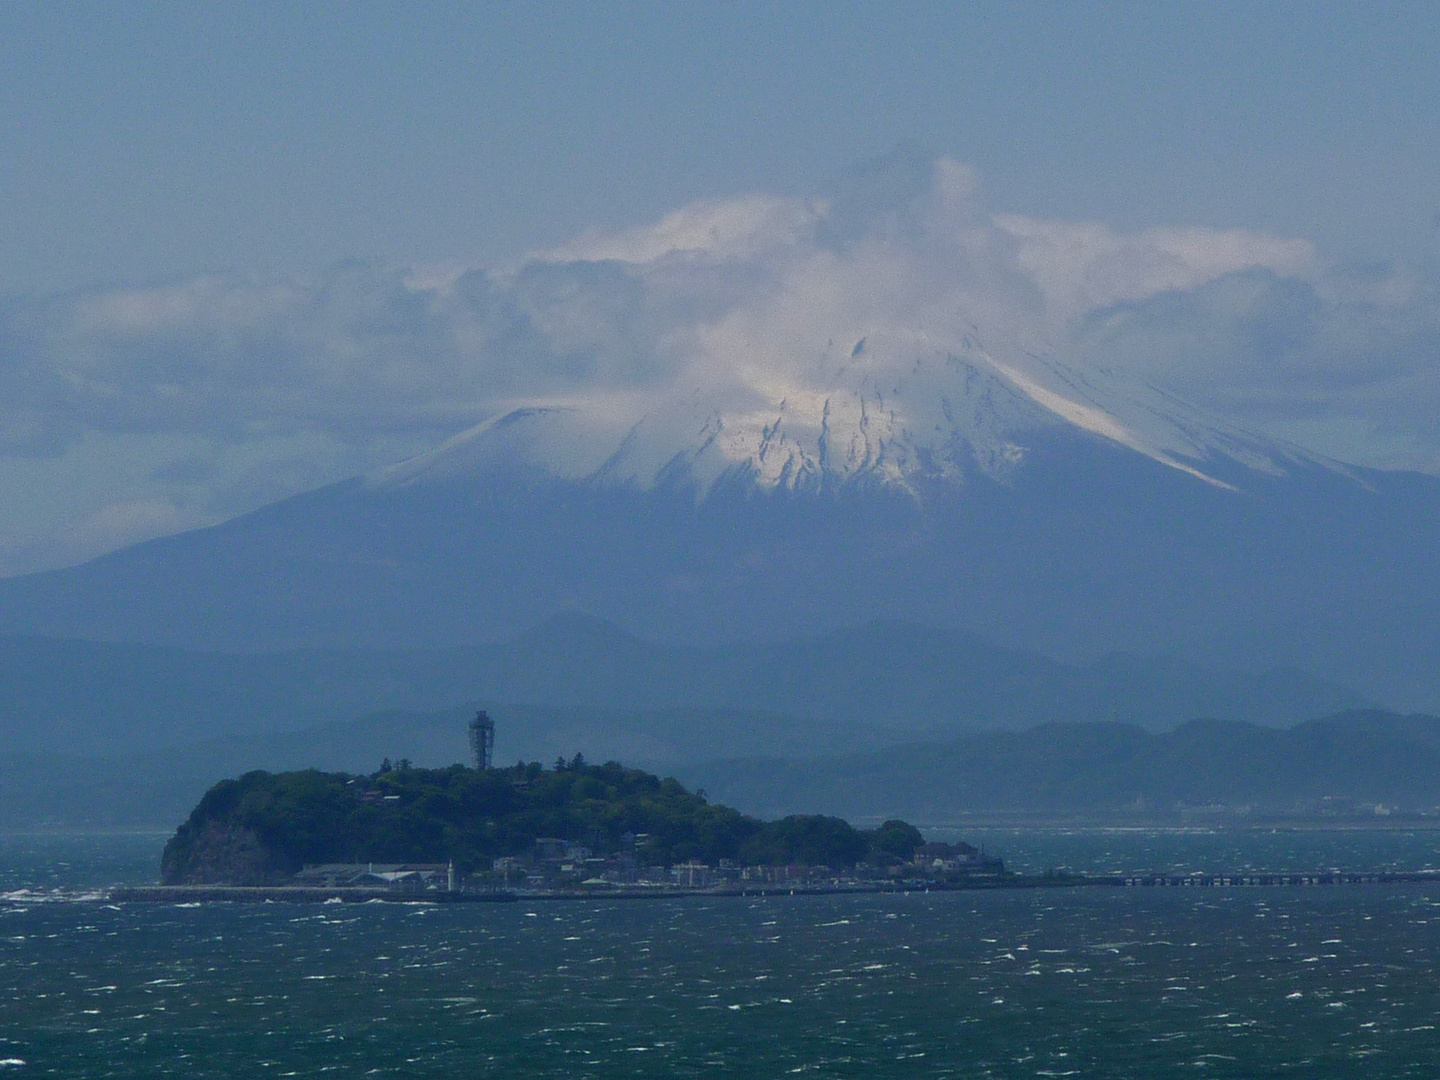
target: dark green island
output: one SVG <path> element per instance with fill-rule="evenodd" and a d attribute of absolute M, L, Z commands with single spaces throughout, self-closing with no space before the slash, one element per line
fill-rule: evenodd
<path fill-rule="evenodd" d="M 662 894 L 676 891 L 910 887 L 997 883 L 1006 876 L 1003 864 L 966 844 L 927 843 L 918 830 L 903 821 L 888 821 L 874 829 L 858 829 L 840 818 L 806 814 L 762 822 L 666 779 L 612 762 L 591 766 L 580 755 L 547 768 L 537 763 L 479 770 L 458 765 L 439 770 L 387 764 L 370 776 L 305 771 L 274 774 L 258 771 L 220 782 L 208 791 L 163 851 L 163 887 L 246 887 L 441 893 Z"/>
<path fill-rule="evenodd" d="M 1231 887 L 1435 882 L 1436 872 L 1205 873 L 1085 876 L 1048 871 L 1040 876 L 1017 875 L 969 844 L 929 843 L 912 825 L 893 819 L 874 829 L 857 829 L 841 818 L 799 814 L 767 822 L 707 801 L 704 793 L 614 762 L 589 766 L 579 755 L 548 768 L 533 763 L 504 768 L 417 769 L 403 761 L 368 775 L 304 771 L 273 774 L 257 771 L 212 786 L 169 842 L 162 857 L 162 885 L 110 889 L 111 900 L 419 900 L 451 902 L 597 896 L 652 897 L 687 895 L 1096 886 Z"/>

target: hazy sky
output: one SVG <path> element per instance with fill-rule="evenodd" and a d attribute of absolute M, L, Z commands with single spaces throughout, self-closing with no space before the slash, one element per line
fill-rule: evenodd
<path fill-rule="evenodd" d="M 1376 257 L 1433 252 L 1440 193 L 1440 7 L 1432 3 L 1110 4 L 554 4 L 196 3 L 10 3 L 0 6 L 0 289 L 32 292 L 224 270 L 305 270 L 355 255 L 404 263 L 453 259 L 492 265 L 585 228 L 641 221 L 692 200 L 754 190 L 808 196 L 853 163 L 911 141 L 977 167 L 995 209 L 1131 225 L 1244 226 L 1307 236 L 1335 254 Z"/>
<path fill-rule="evenodd" d="M 0 574 L 72 560 L 133 539 L 204 523 L 417 450 L 483 416 L 496 397 L 568 380 L 571 390 L 610 386 L 636 337 L 596 309 L 619 295 L 574 238 L 630 236 L 664 222 L 737 219 L 774 237 L 854 182 L 856 166 L 888 154 L 931 186 L 928 162 L 947 159 L 978 185 L 969 205 L 988 228 L 1038 221 L 1111 269 L 1193 238 L 1181 276 L 1059 312 L 1077 359 L 1107 350 L 1237 419 L 1357 461 L 1440 470 L 1440 303 L 1440 4 L 918 4 L 540 5 L 32 3 L 10 0 L 0 21 Z M 493 307 L 518 304 L 535 324 L 536 266 L 552 267 L 606 329 L 581 340 L 549 324 L 527 348 L 500 355 Z M 436 300 L 467 269 L 492 271 L 462 317 Z M 756 274 L 776 264 L 757 248 L 726 256 Z M 1122 326 L 1094 321 L 1101 308 L 1123 301 Z M 697 304 L 673 319 L 708 317 Z"/>

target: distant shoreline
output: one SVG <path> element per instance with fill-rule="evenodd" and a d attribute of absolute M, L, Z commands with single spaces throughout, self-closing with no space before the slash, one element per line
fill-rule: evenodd
<path fill-rule="evenodd" d="M 977 815 L 923 823 L 917 827 L 937 832 L 974 832 L 985 829 L 1026 830 L 1061 830 L 1111 832 L 1218 833 L 1325 832 L 1440 832 L 1440 816 L 1431 815 L 1408 817 L 1399 815 L 1374 818 L 1337 818 L 1290 816 L 1276 817 L 1197 816 L 1181 821 L 1178 816 L 1145 818 L 1137 817 L 1006 815 Z"/>
<path fill-rule="evenodd" d="M 1061 830 L 1111 832 L 1209 833 L 1330 832 L 1440 832 L 1440 816 L 1427 816 L 1344 819 L 1314 817 L 1238 818 L 1196 818 L 1186 821 L 1158 816 L 1154 818 L 1035 816 L 1020 813 L 1013 816 L 977 814 L 972 817 L 917 823 L 921 831 L 972 833 L 980 829 L 1029 830 Z M 0 838 L 45 837 L 172 837 L 175 825 L 40 825 L 0 826 Z M 881 817 L 856 817 L 857 826 L 880 824 Z"/>
<path fill-rule="evenodd" d="M 350 887 L 338 888 L 283 886 L 123 886 L 104 891 L 94 898 L 117 903 L 355 903 L 433 904 L 616 900 L 656 900 L 690 898 L 756 898 L 794 896 L 879 894 L 1084 888 L 1278 888 L 1440 883 L 1440 870 L 1415 871 L 1134 875 L 1009 875 L 1003 878 L 980 878 L 951 882 L 850 883 L 834 885 L 783 886 L 707 889 L 613 887 L 586 891 L 574 890 L 414 891 Z"/>
<path fill-rule="evenodd" d="M 172 902 L 211 901 L 253 903 L 276 902 L 319 903 L 339 901 L 345 903 L 479 903 L 600 899 L 655 900 L 694 897 L 745 897 L 898 893 L 1038 887 L 1004 880 L 976 878 L 972 883 L 874 883 L 858 882 L 835 885 L 753 885 L 742 888 L 695 888 L 614 886 L 589 890 L 434 890 L 416 891 L 376 888 L 292 886 L 128 886 L 111 889 L 102 897 L 113 902 Z M 1047 881 L 1044 886 L 1101 884 L 1100 880 L 1084 881 Z"/>

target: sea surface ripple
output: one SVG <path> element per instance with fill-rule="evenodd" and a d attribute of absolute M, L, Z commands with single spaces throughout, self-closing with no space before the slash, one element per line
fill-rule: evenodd
<path fill-rule="evenodd" d="M 1427 886 L 1257 890 L 1075 890 L 624 902 L 588 901 L 486 905 L 176 905 L 6 902 L 0 915 L 0 1067 L 20 1075 L 83 1077 L 232 1076 L 815 1077 L 1433 1077 L 1440 1073 L 1439 893 Z"/>

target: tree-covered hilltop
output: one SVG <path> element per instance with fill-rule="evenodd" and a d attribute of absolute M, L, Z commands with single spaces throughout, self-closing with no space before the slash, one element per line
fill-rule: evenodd
<path fill-rule="evenodd" d="M 285 880 L 307 864 L 351 862 L 453 862 L 462 873 L 487 868 L 496 857 L 528 854 L 541 836 L 584 844 L 596 853 L 613 853 L 637 836 L 645 837 L 638 856 L 649 865 L 667 865 L 693 858 L 713 864 L 724 857 L 747 864 L 852 866 L 862 860 L 889 865 L 909 859 L 924 838 L 904 822 L 888 822 L 877 830 L 861 831 L 839 818 L 800 815 L 765 823 L 685 789 L 679 782 L 615 764 L 587 765 L 579 755 L 548 769 L 536 763 L 479 771 L 457 765 L 446 769 L 411 768 L 406 762 L 365 777 L 312 770 L 274 774 L 258 771 L 218 783 L 207 792 L 164 849 L 161 878 L 168 884 L 267 884 Z"/>

